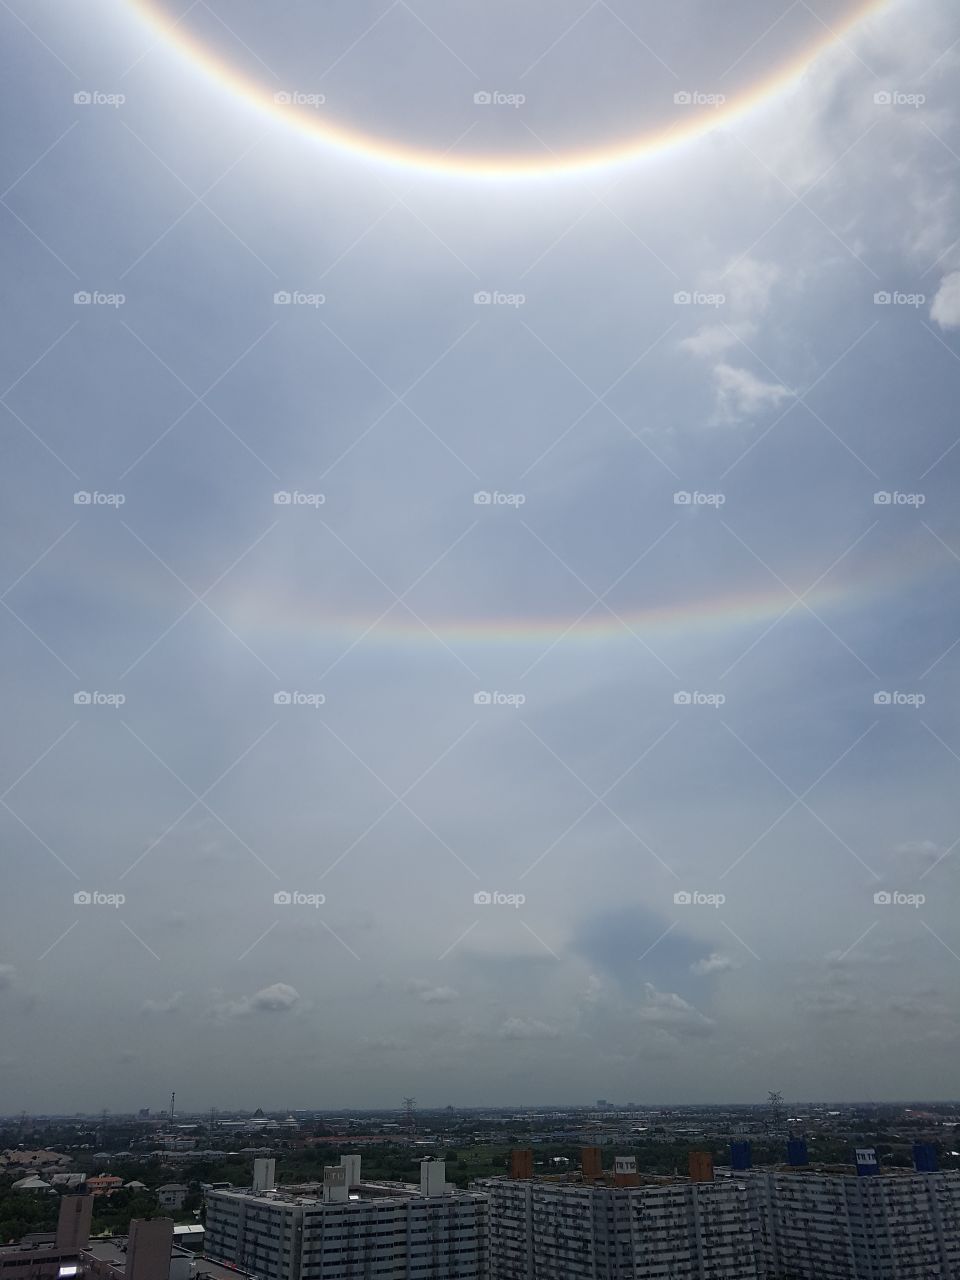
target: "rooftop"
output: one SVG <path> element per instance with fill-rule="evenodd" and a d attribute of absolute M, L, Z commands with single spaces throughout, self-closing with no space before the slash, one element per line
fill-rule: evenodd
<path fill-rule="evenodd" d="M 322 1181 L 288 1185 L 265 1191 L 258 1191 L 251 1188 L 228 1188 L 211 1190 L 208 1195 L 270 1203 L 309 1206 L 324 1205 L 324 1185 Z M 422 1199 L 421 1185 L 406 1182 L 382 1180 L 377 1182 L 364 1180 L 356 1187 L 350 1189 L 349 1202 L 390 1199 L 397 1200 Z M 444 1194 L 449 1198 L 472 1198 L 470 1193 L 461 1189 L 452 1187 Z"/>

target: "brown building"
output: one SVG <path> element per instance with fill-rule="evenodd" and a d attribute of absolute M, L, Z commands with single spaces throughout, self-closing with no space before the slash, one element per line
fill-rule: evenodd
<path fill-rule="evenodd" d="M 19 1244 L 0 1249 L 0 1277 L 5 1280 L 63 1280 L 77 1274 L 81 1250 L 86 1247 L 89 1235 L 92 1210 L 92 1197 L 84 1195 L 65 1195 L 61 1198 L 56 1234 L 28 1236 Z"/>
<path fill-rule="evenodd" d="M 86 1186 L 91 1195 L 109 1195 L 123 1186 L 123 1178 L 114 1175 L 98 1174 L 87 1178 Z"/>
<path fill-rule="evenodd" d="M 714 1178 L 714 1170 L 712 1154 L 708 1152 L 693 1151 L 689 1152 L 689 1177 L 692 1182 L 712 1182 Z"/>

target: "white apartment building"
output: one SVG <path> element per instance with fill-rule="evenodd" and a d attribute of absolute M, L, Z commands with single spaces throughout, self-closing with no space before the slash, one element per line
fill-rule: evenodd
<path fill-rule="evenodd" d="M 341 1166 L 324 1169 L 324 1182 L 273 1189 L 272 1168 L 267 1173 L 268 1187 L 255 1190 L 213 1189 L 206 1191 L 206 1255 L 234 1266 L 260 1280 L 486 1280 L 486 1196 L 460 1191 L 446 1183 L 444 1161 L 421 1161 L 421 1184 L 360 1182 L 360 1155 L 342 1156 Z"/>
<path fill-rule="evenodd" d="M 763 1274 L 757 1252 L 756 1230 L 745 1185 L 730 1179 L 723 1182 L 674 1181 L 636 1186 L 621 1186 L 532 1179 L 479 1179 L 473 1186 L 489 1195 L 489 1280 L 757 1280 Z"/>
<path fill-rule="evenodd" d="M 802 1166 L 797 1168 L 741 1170 L 728 1176 L 747 1187 L 751 1210 L 756 1222 L 765 1275 L 780 1280 L 949 1280 L 960 1275 L 960 1171 L 918 1173 L 890 1170 L 866 1176 Z"/>

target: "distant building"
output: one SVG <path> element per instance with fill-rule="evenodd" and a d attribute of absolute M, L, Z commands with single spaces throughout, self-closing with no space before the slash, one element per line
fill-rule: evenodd
<path fill-rule="evenodd" d="M 91 1195 L 104 1195 L 108 1196 L 123 1186 L 123 1179 L 116 1175 L 101 1174 L 87 1177 L 86 1186 Z"/>
<path fill-rule="evenodd" d="M 56 1187 L 61 1186 L 73 1190 L 82 1189 L 86 1181 L 86 1173 L 55 1173 L 50 1176 L 50 1181 L 52 1185 Z"/>
<path fill-rule="evenodd" d="M 12 1189 L 17 1191 L 30 1192 L 53 1192 L 54 1188 L 50 1183 L 45 1181 L 39 1176 L 34 1174 L 22 1178 L 16 1181 L 12 1185 Z"/>
<path fill-rule="evenodd" d="M 340 1166 L 325 1168 L 323 1182 L 265 1190 L 209 1190 L 206 1194 L 206 1230 L 205 1255 L 256 1276 L 260 1280 L 347 1280 L 368 1276 L 383 1280 L 481 1280 L 485 1279 L 486 1195 L 454 1189 L 446 1182 L 444 1161 L 422 1160 L 420 1187 L 400 1182 L 361 1182 L 359 1155 L 342 1156 Z"/>
<path fill-rule="evenodd" d="M 0 1168 L 19 1168 L 37 1170 L 61 1168 L 68 1166 L 71 1162 L 69 1157 L 61 1153 L 42 1149 L 38 1150 L 23 1150 L 14 1148 L 4 1150 L 0 1155 Z"/>
<path fill-rule="evenodd" d="M 183 1184 L 171 1183 L 162 1185 L 157 1189 L 158 1205 L 161 1209 L 180 1211 L 189 1192 L 189 1187 Z"/>

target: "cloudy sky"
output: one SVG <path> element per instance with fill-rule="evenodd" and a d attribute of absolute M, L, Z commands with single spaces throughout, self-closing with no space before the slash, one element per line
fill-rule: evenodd
<path fill-rule="evenodd" d="M 162 1107 L 173 1088 L 182 1108 L 468 1104 L 694 1100 L 939 1098 L 955 1095 L 960 935 L 956 922 L 960 661 L 957 405 L 960 385 L 960 135 L 956 106 L 960 32 L 954 0 L 650 2 L 382 0 L 261 5 L 252 0 L 10 0 L 0 11 L 9 60 L 0 87 L 11 129 L 3 158 L 3 483 L 0 978 L 0 1111 Z"/>

